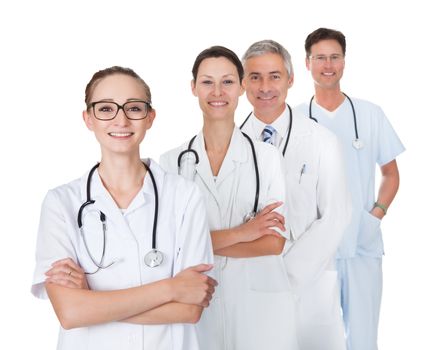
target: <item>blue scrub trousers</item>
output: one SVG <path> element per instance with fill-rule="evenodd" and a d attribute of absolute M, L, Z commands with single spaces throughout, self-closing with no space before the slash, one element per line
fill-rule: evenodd
<path fill-rule="evenodd" d="M 356 256 L 356 257 L 344 259 L 337 259 L 337 268 L 339 276 L 341 292 L 341 304 L 343 312 L 343 318 L 347 340 L 347 350 L 377 350 L 377 337 L 379 316 L 382 291 L 382 259 L 376 257 Z"/>

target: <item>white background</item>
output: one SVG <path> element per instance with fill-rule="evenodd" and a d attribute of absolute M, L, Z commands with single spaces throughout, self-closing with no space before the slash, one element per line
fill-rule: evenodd
<path fill-rule="evenodd" d="M 398 158 L 401 175 L 401 188 L 383 223 L 386 254 L 384 261 L 384 292 L 381 314 L 379 344 L 381 349 L 430 349 L 429 331 L 430 305 L 430 228 L 428 223 L 430 190 L 428 170 L 430 142 L 430 114 L 425 102 L 429 100 L 430 62 L 431 58 L 429 17 L 422 1 L 289 1 L 195 1 L 29 1 L 16 1 L 10 4 L 3 0 L 0 6 L 0 99 L 1 116 L 0 157 L 2 165 L 0 172 L 1 203 L 0 256 L 1 297 L 0 302 L 0 349 L 54 349 L 56 343 L 58 323 L 48 302 L 35 299 L 30 293 L 34 260 L 35 243 L 41 202 L 47 190 L 80 176 L 99 159 L 99 149 L 92 135 L 83 124 L 81 114 L 84 104 L 84 87 L 95 71 L 113 65 L 129 66 L 137 71 L 151 86 L 157 118 L 142 147 L 142 154 L 157 159 L 161 153 L 188 139 L 201 128 L 201 115 L 197 102 L 190 92 L 191 67 L 195 57 L 201 50 L 216 44 L 227 46 L 241 55 L 253 41 L 270 38 L 281 42 L 292 54 L 295 72 L 295 84 L 289 92 L 288 101 L 292 106 L 309 99 L 312 93 L 312 81 L 305 68 L 303 43 L 307 34 L 321 25 L 343 31 L 347 38 L 347 54 L 343 90 L 353 96 L 370 100 L 382 106 L 408 150 Z M 250 108 L 244 95 L 238 108 L 237 123 L 244 119 Z"/>

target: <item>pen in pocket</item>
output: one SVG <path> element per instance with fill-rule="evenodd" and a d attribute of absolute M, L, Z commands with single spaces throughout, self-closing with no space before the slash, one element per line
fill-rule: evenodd
<path fill-rule="evenodd" d="M 301 169 L 299 179 L 299 183 L 301 183 L 301 180 L 302 176 L 305 172 L 306 168 L 306 164 L 303 164 Z"/>

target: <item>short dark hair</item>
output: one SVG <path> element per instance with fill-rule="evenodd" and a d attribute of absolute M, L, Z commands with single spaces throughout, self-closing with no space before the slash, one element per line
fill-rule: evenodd
<path fill-rule="evenodd" d="M 136 79 L 140 83 L 141 83 L 145 91 L 147 102 L 151 103 L 151 92 L 149 87 L 145 81 L 134 71 L 132 69 L 119 66 L 114 66 L 101 70 L 100 70 L 94 74 L 89 82 L 86 87 L 85 92 L 85 102 L 87 106 L 87 109 L 91 108 L 91 99 L 95 88 L 98 83 L 103 79 L 107 77 L 112 75 L 119 74 L 126 75 Z"/>
<path fill-rule="evenodd" d="M 305 45 L 306 57 L 310 56 L 311 52 L 311 47 L 320 41 L 325 40 L 336 40 L 340 45 L 345 56 L 346 52 L 346 40 L 344 34 L 341 32 L 336 30 L 325 28 L 319 28 L 308 35 L 305 41 Z"/>
<path fill-rule="evenodd" d="M 201 52 L 196 58 L 192 68 L 193 80 L 196 81 L 199 67 L 203 60 L 210 58 L 214 58 L 223 57 L 225 58 L 234 64 L 237 70 L 239 77 L 241 83 L 244 76 L 244 70 L 240 60 L 236 54 L 231 50 L 225 47 L 221 46 L 213 46 L 206 49 Z"/>

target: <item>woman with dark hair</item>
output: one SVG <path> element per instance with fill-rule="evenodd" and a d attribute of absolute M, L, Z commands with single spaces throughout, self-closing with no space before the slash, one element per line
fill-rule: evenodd
<path fill-rule="evenodd" d="M 243 93 L 242 81 L 244 73 L 241 63 L 235 53 L 225 47 L 215 46 L 202 51 L 197 57 L 193 66 L 192 92 L 198 99 L 203 115 L 203 130 L 181 146 L 162 155 L 160 163 L 168 172 L 179 173 L 196 183 L 204 195 L 215 258 L 214 274 L 219 284 L 210 307 L 206 310 L 197 326 L 200 345 L 207 350 L 236 349 L 259 350 L 269 347 L 273 349 L 286 349 L 288 345 L 285 331 L 289 324 L 287 320 L 289 301 L 287 279 L 281 254 L 284 247 L 286 233 L 283 201 L 285 197 L 279 152 L 271 145 L 252 141 L 235 126 L 234 117 L 239 98 Z"/>

